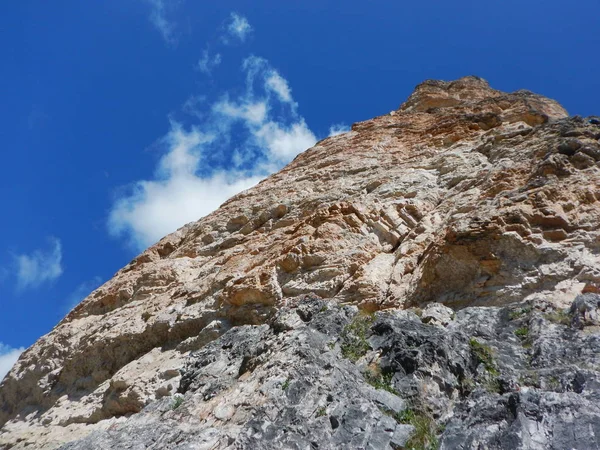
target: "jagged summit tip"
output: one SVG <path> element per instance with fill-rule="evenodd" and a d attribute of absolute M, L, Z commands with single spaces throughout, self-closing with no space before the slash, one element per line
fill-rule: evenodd
<path fill-rule="evenodd" d="M 431 79 L 426 80 L 419 84 L 415 89 L 416 91 L 423 86 L 435 86 L 439 87 L 459 89 L 472 88 L 486 88 L 491 90 L 491 88 L 488 81 L 483 78 L 473 75 L 469 75 L 450 81 Z"/>
<path fill-rule="evenodd" d="M 399 111 L 411 113 L 418 112 L 430 112 L 435 109 L 448 108 L 465 108 L 465 112 L 478 113 L 490 112 L 495 113 L 501 113 L 510 105 L 520 105 L 534 114 L 543 115 L 544 121 L 568 117 L 567 111 L 556 101 L 530 91 L 522 90 L 511 93 L 506 93 L 492 88 L 486 80 L 480 77 L 470 75 L 451 81 L 435 80 L 431 79 L 420 83 L 406 101 L 400 106 Z"/>

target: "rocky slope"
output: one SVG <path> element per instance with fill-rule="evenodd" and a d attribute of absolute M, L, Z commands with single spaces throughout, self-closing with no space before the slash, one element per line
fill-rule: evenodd
<path fill-rule="evenodd" d="M 481 78 L 467 77 L 453 82 L 425 81 L 396 112 L 354 125 L 350 132 L 321 141 L 275 175 L 226 202 L 219 210 L 178 230 L 144 252 L 76 307 L 56 328 L 26 351 L 0 385 L 0 448 L 131 449 L 299 448 L 587 449 L 600 448 L 600 262 L 600 120 L 570 116 L 556 102 L 524 90 L 509 94 L 493 90 Z"/>

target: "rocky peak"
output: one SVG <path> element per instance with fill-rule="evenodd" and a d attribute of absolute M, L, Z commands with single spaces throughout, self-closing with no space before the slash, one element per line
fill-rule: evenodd
<path fill-rule="evenodd" d="M 467 76 L 454 81 L 427 80 L 417 86 L 406 102 L 401 105 L 399 111 L 410 113 L 425 112 L 435 112 L 439 114 L 452 115 L 467 113 L 484 115 L 489 114 L 495 115 L 501 120 L 506 121 L 523 120 L 531 126 L 549 121 L 567 117 L 568 113 L 555 101 L 528 91 L 522 90 L 509 94 L 492 89 L 486 80 L 475 76 Z"/>
<path fill-rule="evenodd" d="M 401 106 L 399 110 L 409 112 L 424 112 L 433 108 L 446 108 L 475 103 L 485 99 L 496 98 L 502 93 L 491 88 L 486 80 L 475 76 L 467 76 L 454 81 L 431 80 L 427 80 L 418 85 L 406 101 Z"/>
<path fill-rule="evenodd" d="M 226 202 L 216 212 L 186 225 L 149 248 L 78 305 L 63 321 L 26 351 L 0 385 L 0 447 L 84 449 L 119 448 L 425 448 L 587 448 L 598 448 L 593 436 L 600 433 L 599 293 L 600 289 L 600 127 L 596 118 L 569 117 L 557 102 L 524 90 L 508 94 L 491 88 L 482 78 L 467 77 L 454 81 L 424 81 L 397 111 L 353 125 L 352 131 L 320 141 L 279 172 Z"/>

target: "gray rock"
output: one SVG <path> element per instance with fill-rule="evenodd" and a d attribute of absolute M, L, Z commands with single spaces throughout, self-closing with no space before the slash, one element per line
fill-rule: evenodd
<path fill-rule="evenodd" d="M 377 449 L 411 447 L 450 449 L 598 449 L 595 438 L 600 432 L 600 335 L 584 334 L 538 309 L 539 305 L 506 308 L 472 307 L 461 310 L 447 327 L 424 323 L 405 311 L 389 310 L 370 317 L 358 314 L 355 308 L 342 307 L 316 299 L 306 302 L 301 309 L 281 309 L 269 325 L 236 327 L 190 356 L 182 374 L 180 393 L 184 401 L 179 406 L 171 396 L 156 402 L 109 430 L 93 432 L 83 439 L 62 446 L 64 450 L 131 448 L 199 449 L 208 448 L 255 449 L 332 449 L 345 448 Z M 344 356 L 344 335 L 363 329 L 368 348 L 361 360 L 354 363 Z M 571 311 L 588 314 L 598 295 L 578 296 Z M 292 314 L 302 317 L 299 323 Z"/>
<path fill-rule="evenodd" d="M 573 326 L 581 329 L 587 326 L 600 326 L 600 295 L 591 293 L 587 293 L 577 296 L 576 298 L 571 306 L 570 312 L 572 316 L 572 320 Z"/>
<path fill-rule="evenodd" d="M 438 303 L 431 303 L 424 308 L 421 314 L 421 320 L 425 323 L 430 323 L 435 325 L 444 326 L 448 325 L 453 319 L 455 315 L 454 311 L 442 304 Z"/>

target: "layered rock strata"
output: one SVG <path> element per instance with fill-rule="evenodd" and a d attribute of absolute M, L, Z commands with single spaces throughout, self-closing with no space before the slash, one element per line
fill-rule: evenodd
<path fill-rule="evenodd" d="M 594 437 L 600 433 L 598 352 L 600 343 L 600 128 L 598 118 L 571 117 L 554 101 L 527 91 L 504 93 L 492 89 L 481 78 L 467 77 L 451 82 L 425 81 L 397 111 L 354 125 L 350 132 L 321 141 L 276 174 L 228 201 L 213 213 L 176 231 L 145 251 L 77 306 L 60 324 L 26 351 L 0 385 L 0 448 L 428 448 L 566 448 L 599 448 Z"/>

